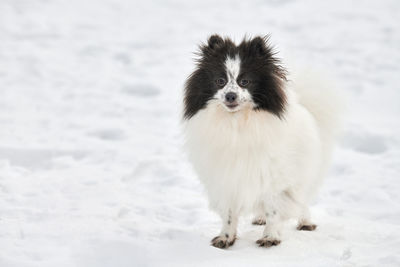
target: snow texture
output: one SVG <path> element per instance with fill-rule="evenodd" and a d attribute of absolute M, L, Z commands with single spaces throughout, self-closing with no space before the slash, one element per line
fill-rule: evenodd
<path fill-rule="evenodd" d="M 46 0 L 1 0 L 0 5 L 0 267 L 97 266 L 297 266 L 400 266 L 400 56 L 399 1 L 294 1 L 198 1 Z M 316 232 L 297 232 L 292 222 L 286 226 L 282 245 L 268 249 L 256 247 L 255 241 L 261 236 L 263 227 L 250 225 L 251 218 L 243 218 L 239 225 L 239 238 L 233 247 L 223 250 L 212 247 L 209 242 L 219 231 L 220 219 L 208 209 L 204 191 L 182 152 L 181 117 L 183 82 L 192 70 L 195 47 L 214 32 L 233 37 L 238 42 L 244 36 L 272 33 L 271 40 L 286 66 L 305 65 L 328 75 L 349 98 L 344 134 L 336 150 L 331 170 L 312 208 L 313 219 L 319 226 Z"/>

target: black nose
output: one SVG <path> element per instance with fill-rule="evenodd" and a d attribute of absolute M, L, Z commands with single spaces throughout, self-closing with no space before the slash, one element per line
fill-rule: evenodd
<path fill-rule="evenodd" d="M 228 103 L 232 103 L 235 102 L 236 98 L 237 100 L 237 94 L 233 92 L 230 92 L 225 95 L 225 99 Z"/>

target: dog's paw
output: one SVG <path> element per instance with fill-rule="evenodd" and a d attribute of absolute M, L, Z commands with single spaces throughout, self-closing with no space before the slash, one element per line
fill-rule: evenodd
<path fill-rule="evenodd" d="M 227 248 L 235 243 L 236 238 L 235 236 L 231 238 L 228 234 L 224 235 L 217 236 L 211 240 L 211 245 L 218 248 Z"/>
<path fill-rule="evenodd" d="M 274 239 L 267 236 L 264 237 L 256 241 L 257 244 L 261 247 L 267 247 L 276 246 L 280 244 L 281 242 L 280 240 Z"/>
<path fill-rule="evenodd" d="M 313 224 L 300 224 L 297 226 L 297 230 L 306 231 L 314 231 L 317 227 L 317 225 Z"/>
<path fill-rule="evenodd" d="M 255 225 L 265 225 L 266 223 L 266 219 L 260 217 L 256 217 L 252 220 L 252 224 Z"/>

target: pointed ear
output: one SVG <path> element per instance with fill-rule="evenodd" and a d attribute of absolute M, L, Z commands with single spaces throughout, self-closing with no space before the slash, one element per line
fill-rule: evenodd
<path fill-rule="evenodd" d="M 267 46 L 268 37 L 263 38 L 258 36 L 257 36 L 250 41 L 250 50 L 255 54 L 259 56 L 263 56 L 267 55 L 270 51 L 270 50 Z"/>
<path fill-rule="evenodd" d="M 215 34 L 211 36 L 210 36 L 208 40 L 208 47 L 213 50 L 223 45 L 224 43 L 224 41 L 219 35 Z"/>

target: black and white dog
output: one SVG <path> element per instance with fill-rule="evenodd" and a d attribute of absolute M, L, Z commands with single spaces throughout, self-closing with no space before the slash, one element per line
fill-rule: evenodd
<path fill-rule="evenodd" d="M 286 73 L 268 43 L 267 38 L 257 37 L 249 40 L 245 39 L 238 46 L 228 38 L 212 35 L 206 44 L 201 46 L 196 70 L 190 75 L 185 85 L 184 109 L 186 145 L 191 162 L 207 191 L 211 208 L 221 215 L 223 225 L 220 234 L 212 240 L 212 245 L 221 248 L 227 248 L 235 242 L 238 217 L 249 212 L 255 212 L 254 224 L 266 224 L 263 236 L 256 242 L 261 246 L 267 247 L 277 245 L 281 242 L 281 231 L 284 221 L 290 218 L 298 219 L 298 229 L 312 231 L 317 227 L 310 219 L 308 205 L 323 177 L 329 161 L 338 121 L 339 102 L 333 91 L 327 89 L 324 81 L 319 81 L 315 75 L 305 75 L 290 82 L 286 79 Z"/>

